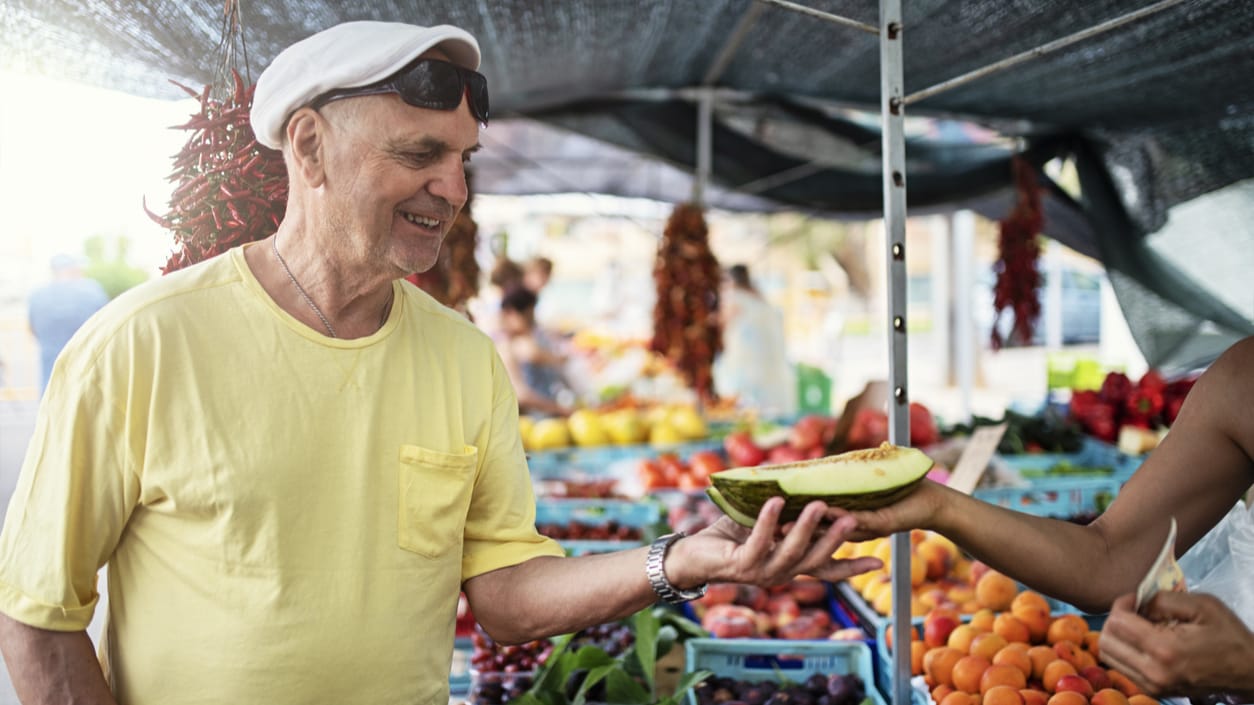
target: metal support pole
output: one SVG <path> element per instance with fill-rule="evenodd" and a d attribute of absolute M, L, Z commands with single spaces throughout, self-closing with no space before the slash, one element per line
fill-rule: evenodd
<path fill-rule="evenodd" d="M 976 285 L 974 252 L 975 226 L 974 214 L 968 210 L 960 210 L 951 216 L 953 243 L 955 309 L 954 354 L 957 382 L 961 392 L 963 422 L 969 422 L 973 413 L 973 389 L 975 382 L 975 346 L 977 335 L 974 325 L 974 301 L 973 292 Z"/>
<path fill-rule="evenodd" d="M 705 190 L 710 178 L 712 158 L 712 114 L 713 92 L 709 90 L 703 90 L 698 99 L 697 150 L 697 168 L 693 183 L 692 202 L 698 206 L 703 206 Z"/>
<path fill-rule="evenodd" d="M 738 22 L 732 33 L 709 68 L 702 82 L 702 86 L 714 86 L 724 72 L 755 23 L 758 17 L 764 9 L 764 6 L 751 0 Z"/>
<path fill-rule="evenodd" d="M 960 75 L 906 96 L 905 103 L 908 105 L 971 82 L 988 75 L 998 72 L 1098 35 L 1164 10 L 1184 2 L 1184 0 L 1161 0 L 1156 3 L 1120 16 L 1086 29 L 1001 60 L 989 65 Z"/>
<path fill-rule="evenodd" d="M 909 445 L 909 401 L 907 381 L 906 270 L 906 202 L 903 82 L 902 0 L 880 0 L 880 55 L 884 224 L 887 249 L 887 277 L 889 376 L 889 441 L 897 445 Z M 911 572 L 910 567 L 911 545 L 909 532 L 901 532 L 892 537 L 892 575 L 893 633 L 892 702 L 896 705 L 911 705 Z"/>
<path fill-rule="evenodd" d="M 787 0 L 756 0 L 760 2 L 814 17 L 869 33 L 879 35 L 879 28 L 872 25 L 848 18 L 812 8 Z"/>

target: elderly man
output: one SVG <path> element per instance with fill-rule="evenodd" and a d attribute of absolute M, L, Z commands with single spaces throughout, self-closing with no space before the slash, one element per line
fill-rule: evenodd
<path fill-rule="evenodd" d="M 571 560 L 535 531 L 533 496 L 518 433 L 516 399 L 489 338 L 400 278 L 433 266 L 443 237 L 467 197 L 463 171 L 487 117 L 488 97 L 474 38 L 458 28 L 350 22 L 310 37 L 280 54 L 259 80 L 252 117 L 259 141 L 283 150 L 292 186 L 286 217 L 276 235 L 134 290 L 104 309 L 67 349 L 53 378 L 0 542 L 0 643 L 20 697 L 27 703 L 444 703 L 458 590 L 464 589 L 481 624 L 500 642 L 518 642 L 623 617 L 658 600 L 691 600 L 709 580 L 776 584 L 802 571 L 835 580 L 876 565 L 830 559 L 853 521 L 817 529 L 826 508 L 813 504 L 786 533 L 777 533 L 780 500 L 767 503 L 752 533 L 725 521 L 691 538 L 666 537 L 649 548 Z M 109 564 L 109 619 L 98 663 L 85 631 L 98 599 L 96 571 Z"/>

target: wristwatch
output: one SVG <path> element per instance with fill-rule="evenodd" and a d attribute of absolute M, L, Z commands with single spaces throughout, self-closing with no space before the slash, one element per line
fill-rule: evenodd
<path fill-rule="evenodd" d="M 682 532 L 676 532 L 659 537 L 651 544 L 646 563 L 646 573 L 649 582 L 654 591 L 661 600 L 669 604 L 679 604 L 698 599 L 705 595 L 708 585 L 704 584 L 692 590 L 682 590 L 674 586 L 667 578 L 664 571 L 664 559 L 671 545 L 686 535 Z"/>

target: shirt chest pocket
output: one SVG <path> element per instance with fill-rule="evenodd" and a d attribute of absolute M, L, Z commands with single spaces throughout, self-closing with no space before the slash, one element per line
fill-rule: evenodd
<path fill-rule="evenodd" d="M 477 462 L 477 448 L 466 445 L 461 454 L 449 454 L 405 444 L 400 450 L 398 477 L 398 545 L 402 548 L 428 558 L 439 558 L 460 547 L 474 482 L 474 472 Z"/>

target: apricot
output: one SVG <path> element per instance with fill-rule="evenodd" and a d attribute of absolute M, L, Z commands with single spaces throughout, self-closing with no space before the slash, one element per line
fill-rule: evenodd
<path fill-rule="evenodd" d="M 951 565 L 950 553 L 942 546 L 929 540 L 921 543 L 915 547 L 916 556 L 924 566 L 926 578 L 930 580 L 939 580 L 947 574 Z"/>
<path fill-rule="evenodd" d="M 964 655 L 960 651 L 947 647 L 940 647 L 929 650 L 924 658 L 924 671 L 939 685 L 945 685 L 953 687 L 953 667 Z"/>
<path fill-rule="evenodd" d="M 870 602 L 873 609 L 878 613 L 887 617 L 891 617 L 893 613 L 892 591 L 887 589 L 879 592 Z"/>
<path fill-rule="evenodd" d="M 1019 690 L 1023 698 L 1025 705 L 1047 705 L 1049 696 L 1042 691 L 1029 688 Z"/>
<path fill-rule="evenodd" d="M 1028 629 L 1030 643 L 1044 643 L 1052 620 L 1048 606 L 1042 607 L 1029 602 L 1021 605 L 1013 605 L 1011 611 L 1012 616 L 1024 625 Z"/>
<path fill-rule="evenodd" d="M 1057 690 L 1058 681 L 1062 678 L 1069 675 L 1073 676 L 1077 675 L 1077 671 L 1071 663 L 1059 659 L 1048 664 L 1043 671 L 1041 679 L 1042 684 L 1047 691 L 1054 694 Z"/>
<path fill-rule="evenodd" d="M 928 648 L 923 642 L 913 641 L 911 644 L 911 667 L 912 675 L 917 676 L 923 674 L 923 660 Z"/>
<path fill-rule="evenodd" d="M 1027 643 L 1030 639 L 1030 632 L 1028 628 L 1025 624 L 1010 613 L 1001 613 L 995 617 L 993 631 L 1011 643 L 1020 642 Z"/>
<path fill-rule="evenodd" d="M 1078 693 L 1070 691 L 1065 691 L 1052 695 L 1046 705 L 1088 705 L 1088 700 L 1082 695 Z"/>
<path fill-rule="evenodd" d="M 912 641 L 922 641 L 922 635 L 919 628 L 913 625 L 912 624 L 909 631 Z M 886 633 L 885 645 L 891 650 L 893 647 L 893 629 L 889 628 Z"/>
<path fill-rule="evenodd" d="M 1076 659 L 1075 664 L 1078 670 L 1082 672 L 1087 668 L 1097 666 L 1097 662 L 1093 655 L 1086 651 L 1081 650 L 1076 653 Z"/>
<path fill-rule="evenodd" d="M 1024 590 L 1016 595 L 1011 604 L 1010 608 L 1013 613 L 1021 608 L 1030 606 L 1039 608 L 1049 612 L 1050 608 L 1048 601 L 1043 596 L 1036 592 L 1029 590 Z"/>
<path fill-rule="evenodd" d="M 1024 705 L 1024 701 L 1019 689 L 1003 685 L 999 685 L 991 688 L 983 694 L 982 705 Z"/>
<path fill-rule="evenodd" d="M 980 685 L 983 675 L 992 665 L 990 661 L 978 656 L 965 656 L 954 665 L 952 673 L 953 686 L 957 690 L 969 693 L 976 693 L 981 691 Z"/>
<path fill-rule="evenodd" d="M 1047 642 L 1052 645 L 1062 641 L 1069 641 L 1075 644 L 1082 644 L 1090 630 L 1084 619 L 1078 615 L 1072 614 L 1065 614 L 1056 618 L 1050 626 L 1047 633 Z"/>
<path fill-rule="evenodd" d="M 985 633 L 977 636 L 972 640 L 969 654 L 980 656 L 992 662 L 997 653 L 1006 646 L 1008 642 L 1004 638 L 997 634 L 993 633 Z"/>
<path fill-rule="evenodd" d="M 1130 699 L 1135 696 L 1143 694 L 1139 687 L 1130 680 L 1126 675 L 1114 670 L 1109 670 L 1108 675 L 1114 687 Z"/>
<path fill-rule="evenodd" d="M 1094 658 L 1100 661 L 1100 632 L 1094 631 L 1090 631 L 1086 636 L 1082 645 Z"/>
<path fill-rule="evenodd" d="M 1019 668 L 1009 665 L 993 665 L 986 670 L 980 680 L 980 693 L 986 695 L 991 688 L 1002 686 L 1008 686 L 1017 691 L 1027 686 L 1026 676 Z"/>
<path fill-rule="evenodd" d="M 1046 666 L 1058 659 L 1056 653 L 1050 646 L 1039 645 L 1031 647 L 1027 652 L 1032 664 L 1032 672 L 1031 677 L 1038 681 L 1042 680 Z"/>
<path fill-rule="evenodd" d="M 956 585 L 949 588 L 947 592 L 948 599 L 956 604 L 960 605 L 977 600 L 974 588 L 966 585 Z"/>
<path fill-rule="evenodd" d="M 1090 683 L 1085 679 L 1078 675 L 1063 675 L 1055 682 L 1055 692 L 1071 691 L 1078 692 L 1087 699 L 1093 696 L 1093 689 Z"/>
<path fill-rule="evenodd" d="M 1099 691 L 1113 688 L 1113 684 L 1108 674 L 1105 669 L 1095 665 L 1079 668 L 1079 674 L 1089 681 L 1095 691 Z"/>
<path fill-rule="evenodd" d="M 937 705 L 979 705 L 969 693 L 958 691 L 954 691 L 947 694 Z"/>
<path fill-rule="evenodd" d="M 969 624 L 980 631 L 985 632 L 992 632 L 995 622 L 995 615 L 993 611 L 988 609 L 981 609 L 973 613 Z"/>
<path fill-rule="evenodd" d="M 1018 591 L 1018 587 L 1015 582 L 1006 576 L 994 571 L 990 571 L 979 579 L 976 585 L 976 598 L 980 605 L 991 610 L 999 611 L 1008 609 Z"/>
<path fill-rule="evenodd" d="M 981 633 L 973 627 L 968 624 L 964 624 L 957 627 L 951 632 L 947 641 L 947 646 L 957 649 L 965 654 L 970 653 L 970 649 L 972 640 Z"/>
<path fill-rule="evenodd" d="M 1105 688 L 1097 691 L 1090 699 L 1092 705 L 1130 705 L 1130 701 L 1124 694 L 1117 690 L 1112 688 Z"/>
<path fill-rule="evenodd" d="M 993 665 L 1006 665 L 1015 667 L 1023 673 L 1025 679 L 1029 678 L 1032 674 L 1032 661 L 1025 650 L 1017 648 L 1015 644 L 1009 644 L 997 653 L 993 660 Z"/>
<path fill-rule="evenodd" d="M 910 565 L 911 571 L 911 582 L 912 586 L 917 587 L 923 584 L 927 577 L 927 564 L 917 556 L 912 556 Z"/>
<path fill-rule="evenodd" d="M 1057 657 L 1072 664 L 1079 671 L 1082 667 L 1079 662 L 1082 649 L 1074 643 L 1068 640 L 1062 640 L 1054 644 L 1053 647 Z"/>
<path fill-rule="evenodd" d="M 974 614 L 982 609 L 978 602 L 973 599 L 972 600 L 964 602 L 959 605 L 960 612 L 963 614 Z"/>
<path fill-rule="evenodd" d="M 957 692 L 951 686 L 937 685 L 930 691 L 934 702 L 938 702 L 942 701 L 951 694 Z"/>
<path fill-rule="evenodd" d="M 1136 694 L 1138 695 L 1127 696 L 1128 705 L 1161 705 L 1155 698 L 1141 694 Z"/>

